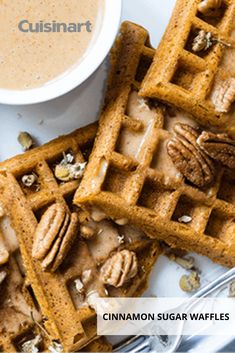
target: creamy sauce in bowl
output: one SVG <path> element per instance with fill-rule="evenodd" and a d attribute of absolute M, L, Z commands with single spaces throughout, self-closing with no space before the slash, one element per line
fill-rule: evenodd
<path fill-rule="evenodd" d="M 0 88 L 16 90 L 22 90 L 40 87 L 55 79 L 72 68 L 84 59 L 88 51 L 95 39 L 101 26 L 104 10 L 104 0 L 0 0 Z"/>

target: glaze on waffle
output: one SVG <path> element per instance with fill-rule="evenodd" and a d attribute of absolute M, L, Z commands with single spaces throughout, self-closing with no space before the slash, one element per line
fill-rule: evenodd
<path fill-rule="evenodd" d="M 86 272 L 90 273 L 91 277 L 87 284 L 86 293 L 92 293 L 92 301 L 98 295 L 137 296 L 141 294 L 146 287 L 148 276 L 160 251 L 158 243 L 143 237 L 143 233 L 127 226 L 119 227 L 108 220 L 100 221 L 95 225 L 100 229 L 96 236 L 90 240 L 85 240 L 77 235 L 72 247 L 64 261 L 56 272 L 42 271 L 41 262 L 32 258 L 32 250 L 36 228 L 44 212 L 54 203 L 66 206 L 68 210 L 73 210 L 72 199 L 80 181 L 59 182 L 55 177 L 55 165 L 64 157 L 64 153 L 72 154 L 77 162 L 84 162 L 88 157 L 96 132 L 96 125 L 90 125 L 67 136 L 61 137 L 45 145 L 13 158 L 0 164 L 0 178 L 1 200 L 7 215 L 11 221 L 11 225 L 17 236 L 25 266 L 27 270 L 27 278 L 32 287 L 34 295 L 44 318 L 43 323 L 51 338 L 61 343 L 65 351 L 76 351 L 96 338 L 96 318 L 95 311 L 89 306 L 91 298 L 80 296 L 75 285 L 75 280 L 81 280 L 81 276 Z M 111 253 L 122 249 L 128 249 L 135 252 L 138 260 L 138 274 L 123 286 L 119 288 L 106 287 L 99 278 L 99 267 L 104 263 Z M 37 174 L 37 186 L 29 188 L 22 184 L 22 176 L 32 173 Z M 74 212 L 79 212 L 79 217 L 84 218 L 84 214 L 76 208 Z M 133 234 L 133 238 L 125 236 L 126 232 Z"/>
<path fill-rule="evenodd" d="M 234 111 L 234 105 L 228 113 L 217 101 L 217 93 L 222 85 L 231 80 L 233 87 L 233 102 L 235 98 L 235 69 L 234 65 L 235 45 L 235 4 L 233 0 L 214 1 L 221 4 L 220 8 L 212 16 L 198 11 L 198 6 L 201 6 L 201 0 L 178 0 L 173 14 L 165 34 L 156 52 L 153 63 L 144 80 L 140 91 L 140 95 L 150 98 L 156 98 L 182 109 L 195 116 L 199 123 L 205 125 L 212 125 L 225 127 L 230 126 L 234 128 L 235 124 Z M 205 50 L 193 51 L 193 42 L 200 30 L 206 33 L 211 33 L 212 39 L 211 46 Z"/>
<path fill-rule="evenodd" d="M 7 218 L 5 216 L 1 221 L 0 244 L 1 251 L 0 262 L 0 291 L 1 299 L 0 314 L 1 318 L 0 327 L 0 352 L 21 352 L 26 353 L 34 351 L 24 349 L 28 342 L 35 341 L 35 349 L 41 352 L 48 352 L 48 348 L 53 346 L 53 344 L 40 328 L 38 324 L 43 325 L 41 312 L 33 292 L 32 287 L 27 279 L 17 240 L 9 225 Z M 87 346 L 82 349 L 82 352 L 112 352 L 112 346 L 107 342 L 105 338 L 100 338 L 92 342 Z"/>
<path fill-rule="evenodd" d="M 75 196 L 75 203 L 86 208 L 91 205 L 98 207 L 109 216 L 114 219 L 127 218 L 129 222 L 147 231 L 150 237 L 163 240 L 172 246 L 206 255 L 214 261 L 227 266 L 235 266 L 235 225 L 234 221 L 235 209 L 235 173 L 217 166 L 213 183 L 203 188 L 195 187 L 184 178 L 182 174 L 178 172 L 167 152 L 166 145 L 173 135 L 173 129 L 176 123 L 185 123 L 195 127 L 196 123 L 189 118 L 185 112 L 167 109 L 152 101 L 146 101 L 138 96 L 138 81 L 143 78 L 151 61 L 152 49 L 145 46 L 149 44 L 147 31 L 131 23 L 123 23 L 121 33 L 112 52 L 111 67 L 106 104 L 100 120 L 100 125 L 92 153 L 83 179 Z"/>
<path fill-rule="evenodd" d="M 31 295 L 31 288 L 25 279 L 25 274 L 19 250 L 17 241 L 13 234 L 10 234 L 11 238 L 12 239 L 4 238 L 1 229 L 0 234 L 1 253 L 0 256 L 0 293 L 1 297 L 0 314 L 0 352 L 16 352 L 22 350 L 22 345 L 26 341 L 30 340 L 39 335 L 39 331 L 32 318 L 33 317 L 40 323 L 42 318 L 40 312 L 36 306 Z M 5 218 L 1 224 L 5 234 L 9 228 Z M 3 257 L 3 251 L 8 255 Z M 42 345 L 39 347 L 43 348 Z"/>

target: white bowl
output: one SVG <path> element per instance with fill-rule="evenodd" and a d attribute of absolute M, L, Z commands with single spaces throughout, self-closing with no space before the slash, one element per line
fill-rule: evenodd
<path fill-rule="evenodd" d="M 40 87 L 26 90 L 18 90 L 0 89 L 0 103 L 14 105 L 22 105 L 39 103 L 54 99 L 70 91 L 80 85 L 94 73 L 104 60 L 113 44 L 119 28 L 121 16 L 122 0 L 105 0 L 105 8 L 100 30 L 92 45 L 88 50 L 83 60 L 72 68 L 48 83 Z"/>

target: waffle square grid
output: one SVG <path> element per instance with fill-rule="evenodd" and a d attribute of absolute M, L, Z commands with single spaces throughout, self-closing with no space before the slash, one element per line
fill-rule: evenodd
<path fill-rule="evenodd" d="M 81 162 L 87 160 L 97 129 L 97 124 L 84 128 L 80 129 L 69 135 L 61 137 L 41 147 L 37 148 L 4 162 L 0 163 L 0 178 L 1 200 L 11 221 L 11 225 L 17 236 L 24 264 L 27 271 L 27 278 L 32 288 L 32 292 L 37 303 L 41 310 L 44 319 L 43 323 L 52 338 L 60 342 L 66 351 L 76 351 L 90 342 L 97 338 L 96 331 L 96 312 L 87 306 L 81 307 L 73 288 L 74 280 L 81 277 L 82 273 L 89 269 L 96 275 L 100 260 L 98 255 L 107 242 L 105 233 L 99 241 L 92 246 L 92 240 L 89 244 L 80 237 L 75 240 L 71 250 L 63 263 L 55 273 L 43 272 L 40 263 L 32 258 L 32 248 L 35 230 L 43 212 L 51 204 L 58 201 L 64 203 L 69 209 L 73 209 L 72 199 L 80 181 L 75 181 L 64 183 L 59 183 L 54 176 L 54 166 L 57 161 L 61 161 L 64 152 L 73 153 L 76 161 Z M 135 279 L 123 287 L 110 289 L 109 294 L 115 296 L 138 296 L 144 291 L 147 285 L 147 279 L 160 251 L 159 244 L 141 236 L 134 238 L 131 243 L 127 242 L 121 245 L 118 241 L 116 233 L 113 233 L 113 239 L 109 239 L 109 247 L 105 256 L 109 257 L 111 252 L 123 247 L 136 252 L 139 265 L 139 272 Z M 33 171 L 38 177 L 38 183 L 41 188 L 36 190 L 25 188 L 21 182 L 22 176 Z M 99 291 L 106 292 L 103 284 L 94 282 L 94 289 L 102 287 Z"/>
<path fill-rule="evenodd" d="M 235 39 L 234 34 L 235 4 L 233 0 L 223 0 L 221 10 L 221 14 L 218 18 L 214 17 L 207 17 L 198 12 L 197 6 L 202 0 L 178 0 L 168 27 L 155 54 L 153 62 L 141 86 L 140 95 L 150 98 L 156 98 L 182 109 L 195 116 L 200 124 L 211 126 L 220 126 L 224 128 L 229 124 L 235 125 L 233 108 L 233 121 L 231 113 L 219 113 L 214 106 L 212 99 L 213 90 L 223 81 L 231 77 L 235 78 L 235 69 L 233 63 L 233 59 L 235 51 Z M 222 42 L 216 42 L 208 50 L 196 53 L 192 51 L 192 42 L 200 30 L 211 33 L 213 38 L 217 39 Z M 226 43 L 226 45 L 220 43 Z"/>
<path fill-rule="evenodd" d="M 170 111 L 154 101 L 146 102 L 138 96 L 138 89 L 141 83 L 136 79 L 144 77 L 151 62 L 154 52 L 149 46 L 148 34 L 145 30 L 131 23 L 124 23 L 121 30 L 121 34 L 113 50 L 111 62 L 112 66 L 108 86 L 106 104 L 100 120 L 100 125 L 91 156 L 83 179 L 75 196 L 75 204 L 86 207 L 92 204 L 102 209 L 107 215 L 117 219 L 126 218 L 132 223 L 146 231 L 151 238 L 162 240 L 173 246 L 196 252 L 209 257 L 214 261 L 227 266 L 235 266 L 235 177 L 234 172 L 218 168 L 215 182 L 208 189 L 199 189 L 190 184 L 173 168 L 173 164 L 166 152 L 166 143 L 172 135 L 172 127 L 177 122 L 187 122 L 193 126 L 197 125 L 182 111 Z M 179 221 L 184 214 L 192 219 L 190 223 L 184 224 Z M 143 64 L 143 55 L 145 59 Z"/>

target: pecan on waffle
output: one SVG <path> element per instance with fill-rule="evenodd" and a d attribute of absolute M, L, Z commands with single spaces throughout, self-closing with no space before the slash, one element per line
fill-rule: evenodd
<path fill-rule="evenodd" d="M 201 134 L 199 127 L 182 111 L 166 108 L 151 100 L 144 100 L 138 96 L 138 83 L 136 79 L 144 77 L 146 70 L 146 55 L 152 53 L 152 49 L 146 47 L 148 40 L 147 31 L 130 23 L 124 23 L 116 45 L 113 50 L 111 59 L 112 63 L 105 109 L 102 114 L 99 128 L 93 150 L 83 179 L 75 196 L 75 203 L 85 208 L 94 205 L 114 219 L 127 218 L 129 222 L 147 231 L 151 238 L 163 240 L 172 246 L 206 255 L 214 261 L 227 266 L 235 266 L 235 225 L 234 221 L 235 209 L 235 173 L 228 167 L 233 165 L 235 156 L 234 149 L 234 141 L 227 136 L 216 135 L 215 143 L 209 139 L 206 133 Z M 219 162 L 226 166 L 222 168 Z"/>
<path fill-rule="evenodd" d="M 45 334 L 46 331 L 42 331 L 43 323 L 43 317 L 32 288 L 27 278 L 24 266 L 22 260 L 17 239 L 9 224 L 8 218 L 2 215 L 0 225 L 0 293 L 1 299 L 0 314 L 1 318 L 0 329 L 0 352 L 23 352 L 23 353 L 56 351 L 60 352 L 58 343 L 50 340 L 49 335 Z M 112 351 L 112 347 L 104 338 L 100 337 L 81 350 L 85 352 L 107 352 Z"/>
<path fill-rule="evenodd" d="M 182 109 L 195 116 L 200 124 L 210 126 L 218 126 L 235 128 L 234 104 L 235 96 L 235 68 L 234 64 L 235 46 L 235 4 L 233 0 L 178 0 L 166 32 L 157 50 L 152 64 L 142 84 L 140 93 L 143 97 L 156 98 Z"/>
<path fill-rule="evenodd" d="M 126 224 L 119 228 L 110 221 L 97 218 L 97 211 L 91 210 L 92 217 L 73 206 L 72 201 L 77 188 L 96 133 L 96 124 L 80 129 L 67 136 L 61 137 L 43 146 L 32 150 L 4 162 L 0 163 L 0 179 L 1 201 L 10 220 L 12 228 L 18 239 L 23 260 L 27 273 L 27 278 L 31 285 L 44 319 L 43 324 L 52 341 L 62 345 L 65 351 L 76 351 L 97 338 L 96 327 L 96 314 L 92 308 L 97 296 L 117 295 L 121 296 L 140 295 L 146 286 L 148 276 L 159 252 L 159 246 L 157 242 L 144 238 L 142 233 L 133 230 L 134 234 L 133 242 L 130 234 L 125 240 Z M 111 254 L 118 257 L 122 264 L 118 269 L 125 272 L 119 273 L 112 264 L 105 262 Z M 76 227 L 79 222 L 80 230 Z M 114 276 L 110 269 L 114 269 Z"/>
<path fill-rule="evenodd" d="M 47 334 L 42 331 L 43 324 L 42 315 L 31 286 L 27 279 L 20 252 L 17 240 L 12 232 L 6 217 L 1 219 L 1 228 L 3 231 L 0 236 L 0 290 L 1 302 L 0 313 L 1 317 L 0 330 L 0 352 L 20 352 L 24 353 L 39 352 L 46 352 L 54 350 L 54 352 L 60 352 L 58 343 L 50 340 Z M 81 351 L 88 352 L 105 352 L 112 351 L 112 347 L 104 338 L 100 338 L 92 342 Z M 3 238 L 3 232 L 5 235 Z"/>

